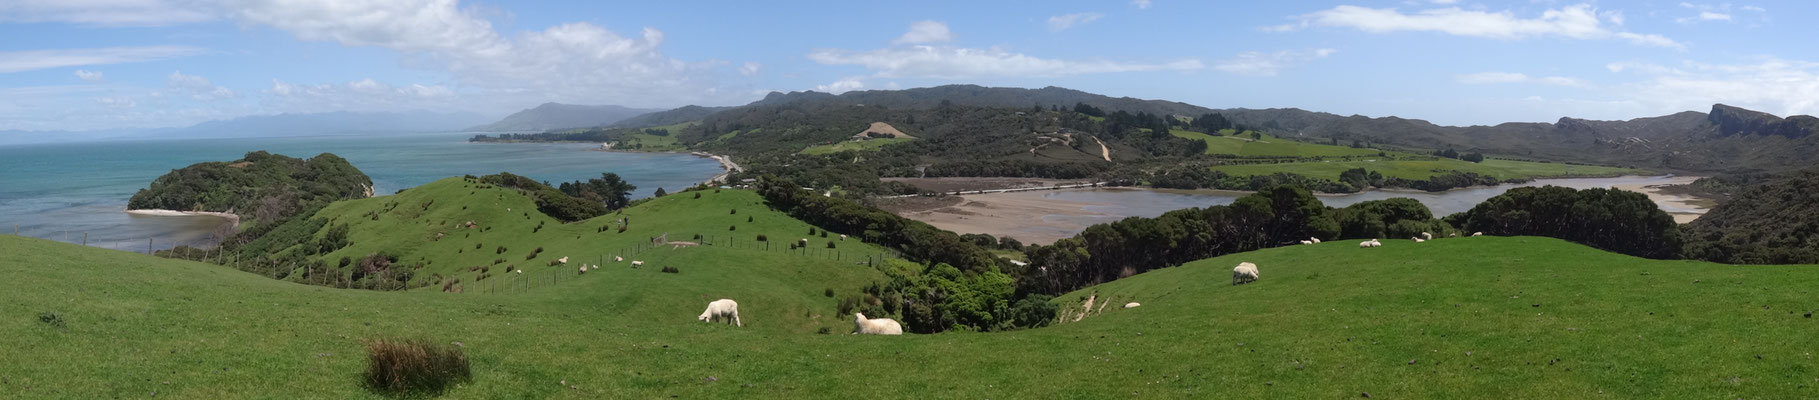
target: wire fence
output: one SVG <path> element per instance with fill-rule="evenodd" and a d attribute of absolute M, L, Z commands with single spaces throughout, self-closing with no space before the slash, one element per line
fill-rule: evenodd
<path fill-rule="evenodd" d="M 136 239 L 101 239 L 88 233 L 62 230 L 22 230 L 15 224 L 14 235 L 145 254 L 164 252 L 163 256 L 227 266 L 244 271 L 264 274 L 271 278 L 318 286 L 389 291 L 418 289 L 440 285 L 443 291 L 466 293 L 525 293 L 558 285 L 610 267 L 663 271 L 665 254 L 652 254 L 653 251 L 676 251 L 699 246 L 745 251 L 752 251 L 827 260 L 874 268 L 889 260 L 902 258 L 894 250 L 864 251 L 839 248 L 842 243 L 861 244 L 859 239 L 806 237 L 792 241 L 758 240 L 759 235 L 713 234 L 681 234 L 691 240 L 652 241 L 617 248 L 589 259 L 572 258 L 566 263 L 541 262 L 524 268 L 508 263 L 469 267 L 450 274 L 421 274 L 410 268 L 386 268 L 368 272 L 359 265 L 335 265 L 326 260 L 320 264 L 275 261 L 261 258 L 247 258 L 219 249 L 218 240 L 210 238 L 176 240 L 162 235 Z M 582 273 L 581 268 L 590 265 L 597 267 Z M 835 248 L 827 248 L 825 243 L 835 243 Z M 187 246 L 183 251 L 173 250 Z"/>

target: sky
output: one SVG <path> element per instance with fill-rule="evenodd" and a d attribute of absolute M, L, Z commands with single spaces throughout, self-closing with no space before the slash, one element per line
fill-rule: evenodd
<path fill-rule="evenodd" d="M 660 108 L 746 104 L 774 90 L 840 92 L 960 84 L 1034 88 L 1058 86 L 1108 95 L 1179 101 L 1214 108 L 1298 108 L 1346 115 L 1397 116 L 1453 125 L 1554 121 L 1563 116 L 1609 120 L 1708 110 L 1717 102 L 1783 115 L 1819 114 L 1819 32 L 1819 27 L 1798 17 L 1819 15 L 1819 2 L 1351 0 L 1289 2 L 1137 0 L 1018 2 L 674 2 L 381 0 L 0 0 L 0 130 L 89 130 L 185 126 L 209 120 L 282 113 L 412 111 L 469 112 L 498 117 L 546 102 Z"/>

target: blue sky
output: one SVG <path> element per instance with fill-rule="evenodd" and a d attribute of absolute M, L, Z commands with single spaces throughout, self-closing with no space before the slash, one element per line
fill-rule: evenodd
<path fill-rule="evenodd" d="M 692 104 L 737 106 L 771 91 L 893 89 L 957 83 L 1022 87 L 1061 86 L 1109 95 L 1181 101 L 1214 108 L 1292 107 L 1343 114 L 1416 118 L 1452 125 L 1554 120 L 1562 116 L 1617 120 L 1708 108 L 1717 101 L 1783 115 L 1819 113 L 1819 29 L 1799 18 L 1819 15 L 1819 2 L 1531 1 L 1484 2 L 1460 0 L 1301 2 L 1176 1 L 930 2 L 495 2 L 432 0 L 10 0 L 0 3 L 0 130 L 73 130 L 181 126 L 214 119 L 292 112 L 433 110 L 502 115 L 548 101 L 664 108 Z"/>

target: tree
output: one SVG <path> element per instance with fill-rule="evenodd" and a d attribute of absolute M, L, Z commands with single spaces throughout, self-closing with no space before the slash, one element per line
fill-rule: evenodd
<path fill-rule="evenodd" d="M 1481 163 L 1485 158 L 1483 154 L 1478 152 L 1475 152 L 1458 157 L 1462 160 L 1477 163 Z"/>
<path fill-rule="evenodd" d="M 1447 221 L 1463 230 L 1504 236 L 1527 235 L 1554 237 L 1606 250 L 1640 257 L 1662 259 L 1677 257 L 1681 252 L 1683 241 L 1679 227 L 1667 213 L 1641 193 L 1602 188 L 1581 190 L 1554 186 L 1516 188 L 1487 200 L 1466 212 L 1447 217 Z"/>
<path fill-rule="evenodd" d="M 572 196 L 592 199 L 596 197 L 610 209 L 617 209 L 625 207 L 630 201 L 630 194 L 636 187 L 615 174 L 610 173 L 603 173 L 601 178 L 580 182 L 562 183 L 559 187 L 559 191 Z"/>
<path fill-rule="evenodd" d="M 654 192 L 653 197 L 662 197 L 668 194 L 663 188 L 660 187 Z"/>

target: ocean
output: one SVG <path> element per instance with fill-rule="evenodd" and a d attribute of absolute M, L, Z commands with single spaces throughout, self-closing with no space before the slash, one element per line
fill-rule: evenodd
<path fill-rule="evenodd" d="M 723 172 L 717 161 L 686 154 L 589 151 L 597 144 L 560 144 L 526 143 L 482 144 L 465 142 L 474 133 L 438 133 L 430 134 L 94 142 L 88 143 L 0 146 L 0 231 L 75 243 L 86 241 L 92 246 L 144 251 L 149 246 L 160 250 L 179 244 L 203 244 L 222 220 L 218 218 L 128 215 L 124 211 L 128 198 L 160 175 L 198 162 L 239 160 L 247 152 L 262 150 L 303 159 L 327 152 L 346 158 L 373 180 L 376 194 L 385 195 L 447 177 L 509 172 L 552 183 L 589 179 L 612 171 L 638 187 L 633 197 L 648 197 L 659 187 L 672 192 L 697 184 Z"/>

